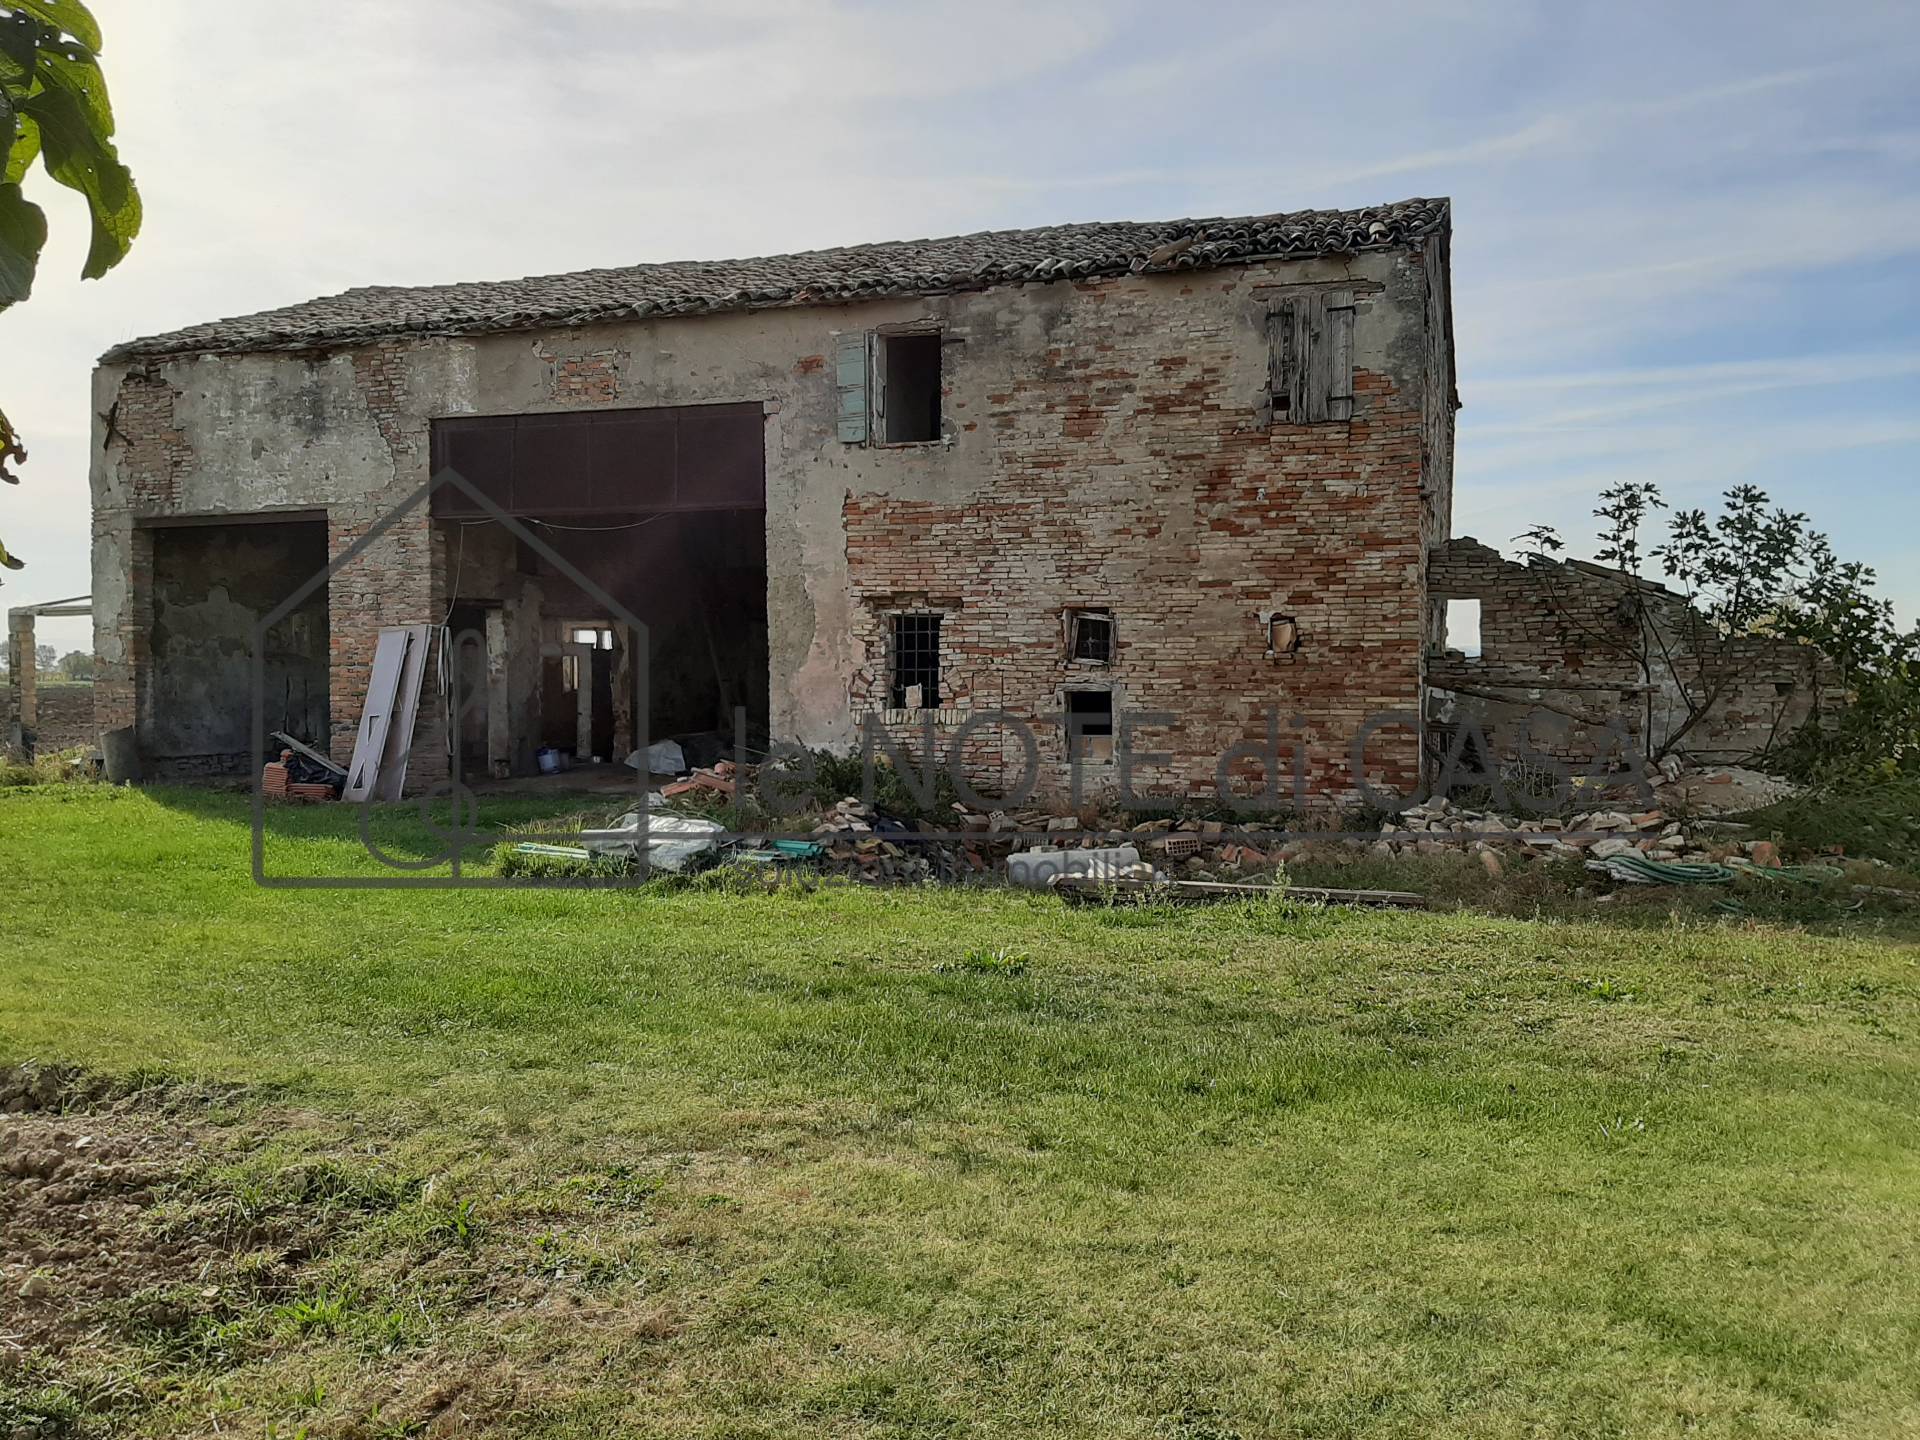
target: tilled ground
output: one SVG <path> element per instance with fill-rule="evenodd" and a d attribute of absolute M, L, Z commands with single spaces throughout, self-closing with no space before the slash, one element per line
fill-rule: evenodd
<path fill-rule="evenodd" d="M 463 1344 L 455 1360 L 439 1342 L 468 1318 L 511 1312 L 578 1319 L 607 1308 L 603 1299 L 569 1283 L 564 1256 L 542 1270 L 512 1261 L 507 1247 L 475 1244 L 481 1222 L 468 1206 L 435 1198 L 419 1180 L 335 1153 L 288 1148 L 286 1119 L 222 1095 L 167 1086 L 110 1085 L 70 1071 L 0 1069 L 0 1440 L 152 1433 L 233 1433 L 210 1418 L 221 1403 L 287 1415 L 287 1434 L 460 1433 L 517 1404 L 517 1380 Z M 287 1393 L 286 1357 L 316 1361 L 316 1348 L 356 1357 L 342 1380 Z"/>
<path fill-rule="evenodd" d="M 142 1087 L 109 1085 L 57 1068 L 0 1070 L 0 1291 L 0 1433 L 18 1437 L 68 1433 L 79 1429 L 89 1407 L 86 1384 L 70 1387 L 64 1380 L 91 1372 L 135 1335 L 183 1327 L 190 1317 L 185 1297 L 200 1293 L 211 1310 L 234 1283 L 234 1251 L 217 1236 L 183 1233 L 160 1220 L 219 1146 L 218 1131 L 196 1115 L 212 1097 Z"/>

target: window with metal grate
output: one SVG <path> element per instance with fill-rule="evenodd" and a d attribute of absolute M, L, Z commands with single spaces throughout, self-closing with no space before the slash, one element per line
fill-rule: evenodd
<path fill-rule="evenodd" d="M 940 637 L 942 616 L 938 614 L 911 613 L 892 616 L 892 665 L 891 708 L 939 708 L 941 703 L 940 684 Z"/>

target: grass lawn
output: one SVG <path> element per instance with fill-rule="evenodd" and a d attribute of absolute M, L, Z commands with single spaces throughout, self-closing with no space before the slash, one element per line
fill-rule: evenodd
<path fill-rule="evenodd" d="M 1194 910 L 1077 910 L 1010 892 L 832 890 L 780 893 L 259 891 L 251 882 L 246 801 L 198 793 L 47 787 L 0 793 L 8 903 L 0 929 L 0 1063 L 69 1064 L 147 1088 L 1 1117 L 3 1158 L 58 1149 L 69 1161 L 54 1180 L 0 1173 L 0 1434 L 444 1434 L 768 1436 L 1895 1436 L 1920 1429 L 1920 947 L 1885 935 L 1816 935 L 1746 919 L 1540 919 L 1324 911 L 1278 903 Z M 274 856 L 317 873 L 357 864 L 350 811 L 316 808 L 279 818 Z M 81 1137 L 120 1161 L 107 1179 L 87 1168 Z"/>

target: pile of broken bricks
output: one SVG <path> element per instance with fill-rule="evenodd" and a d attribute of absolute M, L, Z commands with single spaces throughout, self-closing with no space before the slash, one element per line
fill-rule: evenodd
<path fill-rule="evenodd" d="M 1372 853 L 1383 858 L 1439 853 L 1467 846 L 1493 860 L 1483 861 L 1491 873 L 1500 874 L 1499 852 L 1583 860 L 1604 860 L 1632 852 L 1656 862 L 1695 864 L 1741 859 L 1767 869 L 1782 864 L 1775 845 L 1769 840 L 1739 838 L 1746 827 L 1716 820 L 1682 821 L 1657 808 L 1642 811 L 1600 810 L 1565 818 L 1519 818 L 1457 806 L 1443 797 L 1435 797 L 1405 811 L 1381 827 L 1381 837 L 1370 846 Z"/>
<path fill-rule="evenodd" d="M 730 801 L 736 796 L 737 768 L 733 761 L 723 759 L 710 767 L 694 768 L 684 778 L 670 782 L 659 791 L 660 795 L 668 801 L 703 792 L 716 794 Z"/>
<path fill-rule="evenodd" d="M 1306 847 L 1299 841 L 1268 852 L 1231 834 L 1220 821 L 1162 819 L 1115 829 L 1084 825 L 1080 819 L 1035 809 L 979 811 L 954 802 L 950 820 L 936 820 L 916 826 L 883 815 L 852 796 L 837 802 L 810 831 L 810 838 L 822 846 L 825 870 L 882 883 L 974 879 L 1002 873 L 1012 854 L 1136 847 L 1143 862 L 1166 876 L 1204 880 L 1251 877 L 1270 872 Z"/>
<path fill-rule="evenodd" d="M 822 813 L 807 833 L 818 869 L 869 884 L 951 882 L 1004 877 L 1080 850 L 1119 855 L 1131 849 L 1129 872 L 1164 881 L 1269 883 L 1287 865 L 1333 846 L 1387 858 L 1472 851 L 1495 878 L 1515 861 L 1534 856 L 1592 862 L 1632 853 L 1649 861 L 1682 865 L 1727 862 L 1770 868 L 1782 863 L 1772 841 L 1744 838 L 1744 826 L 1707 818 L 1676 819 L 1662 809 L 1601 809 L 1567 817 L 1521 817 L 1460 806 L 1436 796 L 1407 809 L 1364 838 L 1262 832 L 1218 820 L 1166 817 L 1128 823 L 1089 823 L 1036 808 L 985 810 L 954 802 L 949 810 L 917 822 L 897 818 L 848 796 Z M 664 785 L 657 795 L 665 801 L 730 801 L 753 780 L 754 768 L 723 759 Z M 742 837 L 747 854 L 765 856 L 766 836 Z"/>

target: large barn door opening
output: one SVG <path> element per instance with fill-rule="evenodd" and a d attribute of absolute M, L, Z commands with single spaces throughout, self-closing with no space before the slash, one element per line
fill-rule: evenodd
<path fill-rule="evenodd" d="M 700 752 L 719 736 L 731 747 L 736 707 L 745 708 L 751 732 L 765 733 L 769 710 L 764 438 L 761 406 L 753 404 L 511 417 L 460 417 L 434 423 L 434 470 L 450 467 L 541 542 L 529 546 L 458 488 L 441 486 L 432 502 L 444 592 L 455 617 L 492 613 L 494 687 L 487 724 L 469 719 L 462 758 L 478 758 L 482 734 L 494 732 L 486 763 L 493 773 L 530 774 L 543 751 L 580 763 L 624 761 L 637 733 L 634 696 L 646 696 L 645 734 L 652 740 L 683 737 Z M 551 557 L 556 554 L 647 629 L 647 674 L 642 685 L 630 661 L 637 648 L 599 597 L 577 585 Z"/>

